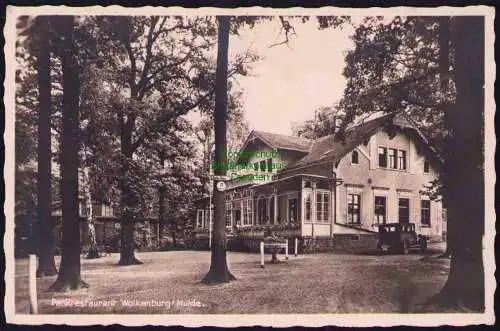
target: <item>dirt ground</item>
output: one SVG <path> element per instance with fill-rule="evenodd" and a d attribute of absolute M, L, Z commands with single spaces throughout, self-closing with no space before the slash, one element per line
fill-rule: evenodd
<path fill-rule="evenodd" d="M 228 260 L 231 272 L 237 277 L 236 281 L 218 285 L 204 285 L 199 282 L 209 269 L 210 253 L 197 251 L 139 252 L 136 256 L 145 264 L 130 266 L 117 266 L 118 253 L 93 260 L 82 259 L 82 277 L 91 287 L 87 289 L 62 293 L 50 293 L 45 290 L 55 281 L 56 276 L 39 279 L 37 283 L 39 312 L 43 314 L 74 313 L 158 313 L 162 314 L 177 313 L 198 313 L 202 314 L 223 313 L 243 314 L 300 313 L 367 313 L 422 312 L 421 304 L 440 290 L 446 280 L 449 269 L 449 259 L 434 259 L 431 252 L 424 255 L 415 253 L 407 255 L 345 254 L 332 253 L 301 255 L 278 264 L 267 264 L 264 269 L 260 267 L 260 255 L 250 253 L 228 253 Z M 28 313 L 28 259 L 17 259 L 16 263 L 15 296 L 17 313 Z"/>

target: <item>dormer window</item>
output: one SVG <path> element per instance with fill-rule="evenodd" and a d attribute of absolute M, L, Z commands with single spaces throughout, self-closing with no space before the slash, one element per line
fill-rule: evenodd
<path fill-rule="evenodd" d="M 262 172 L 266 172 L 267 164 L 268 163 L 264 160 L 260 161 L 260 171 Z"/>
<path fill-rule="evenodd" d="M 359 156 L 358 151 L 354 150 L 351 155 L 351 164 L 359 164 Z"/>

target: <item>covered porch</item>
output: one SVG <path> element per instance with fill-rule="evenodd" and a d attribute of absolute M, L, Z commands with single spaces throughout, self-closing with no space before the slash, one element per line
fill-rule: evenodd
<path fill-rule="evenodd" d="M 331 178 L 323 176 L 307 174 L 298 174 L 281 178 L 275 178 L 271 181 L 266 182 L 242 183 L 231 186 L 226 190 L 226 231 L 246 237 L 263 238 L 271 231 L 277 235 L 285 238 L 304 237 L 331 237 L 333 233 L 333 226 L 335 214 L 335 181 Z M 207 205 L 197 210 L 197 227 L 207 229 L 210 224 L 207 217 L 210 213 Z"/>

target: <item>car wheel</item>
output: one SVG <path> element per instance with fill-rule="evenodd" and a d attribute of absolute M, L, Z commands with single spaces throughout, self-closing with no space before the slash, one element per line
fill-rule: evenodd
<path fill-rule="evenodd" d="M 423 240 L 421 243 L 421 248 L 420 246 L 421 252 L 425 252 L 427 248 L 427 244 L 426 240 Z"/>
<path fill-rule="evenodd" d="M 402 253 L 406 255 L 407 253 L 408 255 L 409 250 L 409 246 L 407 241 L 403 241 L 402 248 Z"/>

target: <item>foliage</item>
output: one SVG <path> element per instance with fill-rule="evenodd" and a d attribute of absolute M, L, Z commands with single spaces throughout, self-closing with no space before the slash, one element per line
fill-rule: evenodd
<path fill-rule="evenodd" d="M 334 132 L 335 128 L 335 122 L 336 116 L 340 116 L 342 112 L 339 108 L 333 107 L 321 107 L 315 111 L 313 119 L 304 121 L 303 123 L 295 124 L 292 127 L 292 131 L 295 136 L 311 139 L 317 139 L 330 134 Z"/>
<path fill-rule="evenodd" d="M 344 72 L 347 82 L 343 97 L 338 106 L 346 113 L 344 128 L 353 121 L 356 117 L 366 113 L 403 111 L 410 115 L 431 140 L 435 148 L 442 149 L 444 115 L 440 107 L 444 101 L 449 101 L 453 99 L 453 84 L 445 96 L 440 88 L 441 82 L 438 67 L 438 34 L 439 26 L 437 17 L 396 17 L 387 22 L 384 17 L 368 17 L 357 27 L 353 36 L 354 49 L 348 52 Z"/>
<path fill-rule="evenodd" d="M 445 136 L 443 103 L 453 102 L 455 92 L 452 75 L 442 78 L 448 82 L 449 89 L 444 94 L 441 85 L 442 81 L 438 66 L 439 58 L 439 47 L 438 43 L 439 17 L 398 17 L 390 19 L 383 17 L 366 17 L 355 29 L 352 39 L 354 46 L 345 56 L 346 64 L 343 73 L 347 80 L 343 97 L 337 105 L 320 109 L 315 112 L 315 118 L 294 127 L 294 134 L 313 139 L 332 133 L 335 127 L 334 116 L 340 113 L 344 115 L 340 129 L 340 138 L 347 127 L 361 117 L 378 112 L 390 113 L 404 112 L 410 116 L 427 138 L 434 149 L 442 154 Z M 435 181 L 424 191 L 436 200 L 443 193 L 440 181 Z M 453 73 L 453 53 L 451 53 L 450 72 Z"/>

